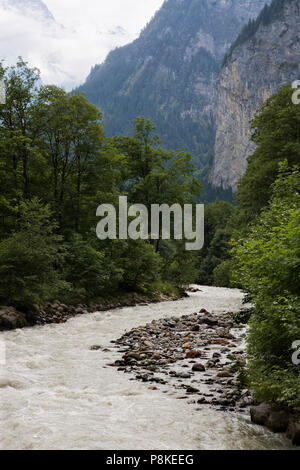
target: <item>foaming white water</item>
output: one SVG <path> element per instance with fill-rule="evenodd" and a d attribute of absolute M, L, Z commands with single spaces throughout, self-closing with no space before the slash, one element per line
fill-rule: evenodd
<path fill-rule="evenodd" d="M 233 311 L 241 308 L 242 294 L 237 290 L 201 287 L 202 291 L 177 302 L 167 302 L 141 307 L 128 308 L 102 313 L 91 314 L 71 319 L 67 324 L 30 328 L 0 334 L 6 344 L 7 366 L 0 366 L 0 440 L 2 449 L 105 449 L 110 450 L 139 449 L 282 449 L 290 447 L 289 441 L 280 436 L 276 436 L 260 427 L 253 426 L 247 417 L 219 412 L 204 406 L 197 412 L 194 407 L 170 394 L 149 390 L 147 385 L 130 380 L 130 376 L 105 365 L 119 358 L 116 352 L 89 351 L 92 344 L 110 348 L 110 342 L 132 328 L 163 317 L 193 313 L 205 308 L 210 311 Z"/>

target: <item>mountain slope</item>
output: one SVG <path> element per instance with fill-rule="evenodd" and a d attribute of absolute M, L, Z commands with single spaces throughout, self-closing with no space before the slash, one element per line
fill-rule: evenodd
<path fill-rule="evenodd" d="M 300 78 L 300 0 L 274 0 L 270 8 L 265 8 L 257 20 L 244 29 L 226 57 L 218 79 L 216 113 L 216 127 L 215 154 L 212 172 L 212 182 L 214 186 L 223 188 L 236 187 L 247 166 L 247 156 L 253 152 L 254 147 L 250 139 L 251 135 L 249 122 L 254 116 L 260 104 L 285 84 Z"/>
<path fill-rule="evenodd" d="M 86 82 L 79 90 L 86 92 L 88 98 L 103 111 L 108 135 L 131 132 L 132 120 L 140 114 L 151 118 L 157 126 L 165 146 L 169 148 L 180 148 L 191 152 L 199 168 L 208 167 L 212 157 L 214 138 L 213 116 L 214 112 L 214 89 L 216 76 L 225 53 L 238 34 L 241 28 L 251 17 L 256 17 L 266 0 L 247 1 L 243 0 L 167 0 L 136 41 L 124 47 L 111 52 L 104 63 L 93 68 Z"/>

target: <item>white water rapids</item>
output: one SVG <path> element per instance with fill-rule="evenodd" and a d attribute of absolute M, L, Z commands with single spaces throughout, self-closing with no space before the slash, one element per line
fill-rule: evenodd
<path fill-rule="evenodd" d="M 211 312 L 239 310 L 243 295 L 237 290 L 201 287 L 202 291 L 176 302 L 167 302 L 80 316 L 70 320 L 65 324 L 29 328 L 0 334 L 6 345 L 7 364 L 0 366 L 0 448 L 5 449 L 59 449 L 154 450 L 241 449 L 285 449 L 291 447 L 289 441 L 262 428 L 251 424 L 248 415 L 221 412 L 205 406 L 194 407 L 183 400 L 176 400 L 176 391 L 165 394 L 160 391 L 150 391 L 147 384 L 130 380 L 131 376 L 105 366 L 120 357 L 114 349 L 110 352 L 90 351 L 91 346 L 96 345 L 111 348 L 110 342 L 121 336 L 125 331 L 163 317 L 190 314 L 204 308 Z"/>

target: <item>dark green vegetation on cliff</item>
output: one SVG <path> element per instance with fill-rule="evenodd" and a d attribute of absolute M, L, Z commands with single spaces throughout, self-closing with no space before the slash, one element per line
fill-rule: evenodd
<path fill-rule="evenodd" d="M 96 237 L 96 209 L 101 203 L 117 205 L 119 195 L 127 195 L 129 204 L 144 202 L 148 208 L 150 203 L 190 203 L 199 196 L 200 184 L 193 177 L 194 168 L 187 153 L 167 151 L 160 148 L 152 123 L 144 118 L 137 118 L 132 136 L 109 139 L 104 134 L 101 112 L 81 94 L 67 94 L 62 89 L 51 86 L 41 86 L 37 72 L 20 60 L 16 67 L 0 70 L 7 87 L 7 103 L 0 106 L 0 181 L 1 185 L 0 204 L 0 304 L 27 308 L 54 299 L 74 303 L 94 301 L 115 292 L 169 292 L 194 280 L 196 275 L 196 259 L 194 255 L 184 251 L 184 243 L 158 240 L 155 244 L 141 240 L 99 241 Z"/>
<path fill-rule="evenodd" d="M 273 0 L 270 5 L 266 4 L 256 19 L 250 19 L 248 23 L 243 28 L 236 40 L 233 43 L 229 51 L 225 56 L 223 62 L 223 66 L 231 56 L 234 49 L 241 45 L 250 39 L 254 37 L 260 26 L 265 26 L 269 25 L 280 18 L 286 4 L 296 0 Z"/>
<path fill-rule="evenodd" d="M 130 133 L 132 121 L 139 115 L 146 115 L 158 126 L 164 147 L 175 149 L 179 148 L 191 153 L 201 179 L 206 180 L 213 156 L 214 134 L 213 122 L 215 81 L 222 59 L 244 24 L 251 18 L 255 18 L 266 2 L 262 0 L 258 0 L 246 3 L 242 0 L 230 0 L 226 2 L 206 0 L 167 0 L 138 38 L 133 43 L 111 52 L 104 63 L 93 68 L 86 82 L 79 90 L 85 92 L 89 100 L 101 109 L 103 113 L 106 132 L 110 135 Z M 213 197 L 213 193 L 208 193 L 208 197 Z"/>

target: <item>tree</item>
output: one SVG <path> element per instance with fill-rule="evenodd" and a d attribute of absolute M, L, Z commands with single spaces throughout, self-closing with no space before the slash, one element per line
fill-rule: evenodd
<path fill-rule="evenodd" d="M 135 241 L 130 239 L 125 241 L 118 241 L 115 245 L 115 252 L 113 256 L 114 260 L 118 256 L 118 265 L 121 269 L 123 273 L 122 278 L 119 285 L 121 289 L 128 291 L 136 291 L 146 293 L 160 292 L 162 285 L 161 275 L 162 261 L 159 255 L 149 243 L 143 240 L 137 240 Z"/>
<path fill-rule="evenodd" d="M 29 199 L 34 178 L 39 171 L 37 167 L 41 156 L 36 144 L 37 136 L 36 130 L 33 124 L 33 112 L 35 101 L 39 86 L 39 73 L 37 69 L 32 69 L 20 58 L 15 67 L 7 68 L 0 66 L 0 75 L 5 82 L 6 90 L 6 103 L 0 106 L 0 166 L 2 179 L 1 183 L 0 212 L 3 232 L 8 228 L 13 228 L 22 200 Z"/>
<path fill-rule="evenodd" d="M 244 224 L 253 220 L 267 204 L 271 195 L 271 188 L 278 174 L 279 168 L 279 164 L 282 160 L 286 159 L 290 168 L 299 162 L 300 156 L 300 105 L 293 104 L 292 99 L 292 94 L 294 91 L 289 84 L 281 89 L 263 104 L 260 111 L 252 122 L 253 135 L 252 139 L 256 143 L 257 147 L 254 153 L 248 159 L 248 166 L 245 174 L 241 180 L 238 187 L 238 201 L 243 212 Z"/>
<path fill-rule="evenodd" d="M 191 157 L 188 153 L 179 151 L 166 151 L 159 146 L 160 140 L 158 135 L 153 135 L 155 127 L 150 120 L 140 116 L 135 122 L 135 129 L 132 137 L 117 137 L 113 141 L 117 149 L 125 155 L 127 168 L 124 187 L 128 195 L 129 202 L 143 204 L 147 207 L 149 215 L 149 227 L 151 232 L 151 223 L 150 216 L 152 204 L 167 204 L 171 206 L 176 203 L 181 205 L 194 203 L 201 192 L 201 184 L 194 176 L 194 167 L 191 161 Z M 159 251 L 160 241 L 155 242 L 156 251 Z"/>
<path fill-rule="evenodd" d="M 0 243 L 0 302 L 22 308 L 29 308 L 34 304 L 41 304 L 48 300 L 54 299 L 62 289 L 67 289 L 68 285 L 59 276 L 57 269 L 63 254 L 60 246 L 62 238 L 56 234 L 56 224 L 52 218 L 52 214 L 48 206 L 44 206 L 35 198 L 32 202 L 21 202 L 20 209 L 19 227 L 17 231 Z"/>
<path fill-rule="evenodd" d="M 176 290 L 175 284 L 186 284 L 194 280 L 195 270 L 194 256 L 183 251 L 183 242 L 172 241 L 161 245 L 148 240 L 97 240 L 95 230 L 97 222 L 96 209 L 102 203 L 118 205 L 119 196 L 127 195 L 130 203 L 143 203 L 150 209 L 151 204 L 182 204 L 194 202 L 199 192 L 199 184 L 194 178 L 190 155 L 184 152 L 167 152 L 161 148 L 158 136 L 154 135 L 154 124 L 144 118 L 137 118 L 133 135 L 107 139 L 104 134 L 101 111 L 87 101 L 84 95 L 77 93 L 69 94 L 56 86 L 41 86 L 37 69 L 31 69 L 20 59 L 16 67 L 8 68 L 0 67 L 0 77 L 4 77 L 7 88 L 7 102 L 0 110 L 0 301 L 28 309 L 35 303 L 42 303 L 55 297 L 70 303 L 96 301 L 102 296 L 119 291 L 158 292 Z"/>
<path fill-rule="evenodd" d="M 52 86 L 42 87 L 39 92 L 37 105 L 35 110 L 36 118 L 42 127 L 41 144 L 45 153 L 51 173 L 50 183 L 52 198 L 50 199 L 59 222 L 60 229 L 66 220 L 65 208 L 67 196 L 72 199 L 72 216 L 74 221 L 75 229 L 79 230 L 81 211 L 81 199 L 85 176 L 89 166 L 96 157 L 101 148 L 103 137 L 103 130 L 101 124 L 101 113 L 81 95 L 69 95 L 62 89 Z"/>
<path fill-rule="evenodd" d="M 205 244 L 198 257 L 198 270 L 199 268 L 197 279 L 200 284 L 210 285 L 215 284 L 215 281 L 220 282 L 225 286 L 229 287 L 229 281 L 228 276 L 222 278 L 222 283 L 220 277 L 216 278 L 214 274 L 216 270 L 222 262 L 227 261 L 230 257 L 230 241 L 232 233 L 232 229 L 231 222 L 236 211 L 235 207 L 229 203 L 222 201 L 217 201 L 214 203 L 208 204 L 205 209 Z"/>
<path fill-rule="evenodd" d="M 113 278 L 118 273 L 120 279 L 121 271 L 111 269 L 111 261 L 105 258 L 105 254 L 97 250 L 79 235 L 76 233 L 66 246 L 66 252 L 62 269 L 63 278 L 70 284 L 71 288 L 70 292 L 67 291 L 66 300 L 72 303 L 94 301 L 98 300 L 110 290 L 110 286 L 113 285 Z"/>
<path fill-rule="evenodd" d="M 250 323 L 249 350 L 250 359 L 249 368 L 249 375 L 252 385 L 259 399 L 266 400 L 277 400 L 292 406 L 300 406 L 299 394 L 300 386 L 299 367 L 292 364 L 292 342 L 299 340 L 300 334 L 300 275 L 300 175 L 299 168 L 290 169 L 287 160 L 280 167 L 278 178 L 272 186 L 272 194 L 270 204 L 264 209 L 246 237 L 236 241 L 236 245 L 233 251 L 234 257 L 235 276 L 249 294 L 255 306 L 255 312 Z"/>

